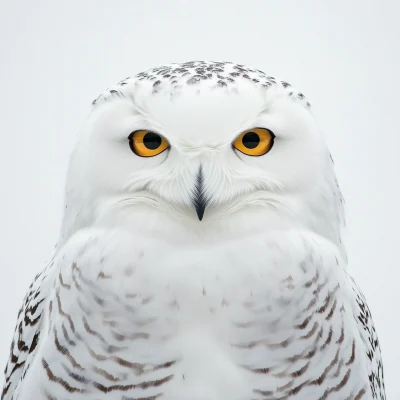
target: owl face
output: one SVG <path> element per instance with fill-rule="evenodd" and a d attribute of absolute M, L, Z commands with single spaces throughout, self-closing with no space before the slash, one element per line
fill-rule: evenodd
<path fill-rule="evenodd" d="M 304 219 L 315 196 L 327 196 L 327 192 L 332 191 L 330 179 L 332 164 L 322 136 L 308 107 L 304 105 L 303 98 L 291 95 L 285 85 L 274 83 L 268 85 L 238 76 L 222 85 L 213 72 L 210 79 L 199 79 L 191 85 L 192 75 L 173 80 L 163 77 L 159 80 L 134 78 L 115 90 L 110 91 L 98 100 L 81 134 L 71 165 L 74 175 L 80 177 L 81 187 L 69 189 L 91 204 L 91 218 L 112 214 L 112 210 L 123 210 L 128 214 L 138 211 L 148 213 L 155 211 L 175 219 L 203 225 L 256 209 Z M 233 76 L 229 70 L 220 76 Z"/>

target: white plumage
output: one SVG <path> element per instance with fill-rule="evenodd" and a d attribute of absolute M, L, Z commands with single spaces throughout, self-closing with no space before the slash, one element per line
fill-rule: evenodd
<path fill-rule="evenodd" d="M 257 70 L 232 63 L 193 62 L 156 68 L 120 82 L 116 87 L 99 96 L 81 134 L 71 160 L 66 191 L 66 208 L 61 235 L 52 261 L 32 284 L 19 314 L 3 391 L 2 400 L 156 399 L 175 400 L 325 399 L 334 400 L 385 399 L 382 364 L 378 340 L 366 301 L 346 271 L 347 262 L 340 236 L 343 223 L 343 203 L 334 172 L 331 157 L 304 96 L 285 82 L 278 81 Z M 267 139 L 271 145 L 264 154 L 244 154 L 258 149 Z M 143 130 L 143 138 L 138 145 L 147 147 L 142 155 L 132 142 Z M 155 153 L 165 142 L 165 151 Z"/>

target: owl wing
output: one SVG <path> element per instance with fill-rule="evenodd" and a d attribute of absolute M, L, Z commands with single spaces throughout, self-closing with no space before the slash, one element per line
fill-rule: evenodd
<path fill-rule="evenodd" d="M 353 278 L 349 276 L 350 283 L 355 296 L 355 301 L 353 301 L 353 309 L 354 317 L 356 320 L 360 335 L 365 345 L 365 349 L 369 362 L 368 368 L 369 380 L 372 393 L 374 399 L 382 400 L 386 399 L 383 368 L 381 352 L 377 334 L 372 318 L 372 316 L 365 297 L 356 284 Z"/>
<path fill-rule="evenodd" d="M 3 390 L 1 394 L 1 400 L 11 400 L 18 385 L 23 380 L 33 358 L 38 344 L 43 321 L 42 315 L 45 305 L 46 300 L 50 287 L 48 284 L 49 271 L 54 263 L 50 261 L 50 264 L 40 273 L 35 278 L 29 288 L 19 312 L 10 351 L 10 355 L 4 372 L 5 376 L 5 380 Z"/>

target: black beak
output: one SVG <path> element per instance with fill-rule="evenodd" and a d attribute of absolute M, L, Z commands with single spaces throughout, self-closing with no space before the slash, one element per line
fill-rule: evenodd
<path fill-rule="evenodd" d="M 197 174 L 196 179 L 194 191 L 193 204 L 195 208 L 198 218 L 201 221 L 203 218 L 206 206 L 207 206 L 208 201 L 205 195 L 204 190 L 204 177 L 202 169 L 202 167 L 200 164 L 199 170 Z"/>
<path fill-rule="evenodd" d="M 205 209 L 205 205 L 206 204 L 202 203 L 195 206 L 195 207 L 198 218 L 200 221 L 204 218 L 203 217 Z"/>

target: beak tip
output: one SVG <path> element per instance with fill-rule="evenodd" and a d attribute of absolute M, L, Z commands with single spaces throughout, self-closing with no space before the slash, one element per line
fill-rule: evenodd
<path fill-rule="evenodd" d="M 202 206 L 200 206 L 196 207 L 196 211 L 199 221 L 202 221 L 204 215 L 205 207 L 203 204 Z"/>

